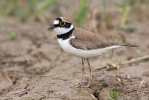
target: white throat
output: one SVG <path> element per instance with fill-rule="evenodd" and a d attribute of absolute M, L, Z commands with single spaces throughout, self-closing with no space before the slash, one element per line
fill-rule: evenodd
<path fill-rule="evenodd" d="M 60 27 L 55 28 L 54 30 L 57 34 L 58 35 L 64 34 L 68 32 L 74 28 L 74 26 L 72 24 L 70 28 Z"/>

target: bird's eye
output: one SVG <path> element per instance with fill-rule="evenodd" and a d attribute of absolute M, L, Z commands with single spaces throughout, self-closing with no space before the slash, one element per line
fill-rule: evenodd
<path fill-rule="evenodd" d="M 60 24 L 60 26 L 64 26 L 66 23 L 63 21 L 61 21 Z"/>

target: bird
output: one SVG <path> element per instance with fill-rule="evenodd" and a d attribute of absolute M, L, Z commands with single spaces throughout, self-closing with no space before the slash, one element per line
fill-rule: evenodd
<path fill-rule="evenodd" d="M 117 43 L 109 40 L 99 35 L 81 28 L 75 27 L 72 22 L 68 18 L 64 17 L 57 17 L 52 25 L 48 30 L 53 30 L 56 32 L 57 36 L 58 42 L 61 48 L 66 52 L 70 54 L 78 57 L 82 59 L 82 71 L 81 82 L 75 87 L 82 87 L 91 88 L 92 86 L 92 72 L 91 67 L 89 62 L 89 58 L 96 57 L 101 55 L 111 50 L 116 48 L 126 46 L 131 47 L 135 47 L 138 45 L 126 43 Z M 88 84 L 85 86 L 82 85 L 84 76 L 84 63 L 85 59 L 87 61 L 89 70 L 89 77 Z"/>

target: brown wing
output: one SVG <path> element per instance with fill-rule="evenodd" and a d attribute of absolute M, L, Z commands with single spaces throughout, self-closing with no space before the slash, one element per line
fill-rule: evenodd
<path fill-rule="evenodd" d="M 91 32 L 78 28 L 74 28 L 76 29 L 73 31 L 73 34 L 76 38 L 70 40 L 70 43 L 73 47 L 86 50 L 101 48 L 102 48 L 114 45 L 118 45 L 117 43 L 110 41 L 102 37 L 97 34 L 95 34 Z"/>

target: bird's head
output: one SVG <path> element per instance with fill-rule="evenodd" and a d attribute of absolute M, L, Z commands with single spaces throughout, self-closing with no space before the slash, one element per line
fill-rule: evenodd
<path fill-rule="evenodd" d="M 54 30 L 57 34 L 58 35 L 64 34 L 72 30 L 73 28 L 74 30 L 74 27 L 70 20 L 64 17 L 59 17 L 55 19 L 53 25 L 48 29 L 50 30 L 54 29 Z"/>

